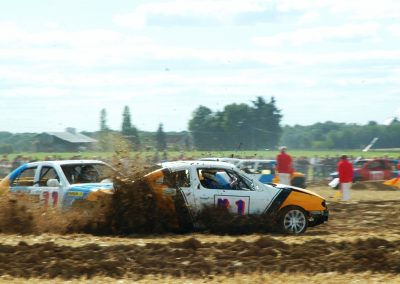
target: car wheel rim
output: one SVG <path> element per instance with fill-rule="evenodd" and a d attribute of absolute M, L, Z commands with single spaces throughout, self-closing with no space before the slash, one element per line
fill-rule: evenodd
<path fill-rule="evenodd" d="M 291 210 L 289 211 L 285 214 L 283 222 L 284 222 L 284 227 L 286 231 L 294 233 L 299 233 L 303 231 L 306 225 L 306 219 L 304 214 L 302 211 L 295 209 L 296 210 Z"/>

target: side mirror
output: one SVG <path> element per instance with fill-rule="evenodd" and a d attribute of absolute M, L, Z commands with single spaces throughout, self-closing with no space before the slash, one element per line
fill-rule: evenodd
<path fill-rule="evenodd" d="M 48 187 L 60 187 L 60 184 L 58 180 L 56 179 L 49 179 L 46 184 Z"/>

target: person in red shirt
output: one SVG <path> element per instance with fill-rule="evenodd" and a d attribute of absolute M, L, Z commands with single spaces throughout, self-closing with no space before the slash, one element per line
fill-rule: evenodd
<path fill-rule="evenodd" d="M 277 169 L 279 176 L 279 183 L 281 184 L 290 185 L 290 178 L 293 171 L 292 159 L 291 156 L 286 153 L 287 148 L 285 146 L 281 146 L 283 147 L 280 147 L 280 154 L 276 156 L 277 164 Z"/>
<path fill-rule="evenodd" d="M 398 177 L 400 177 L 400 158 L 398 161 L 397 167 L 398 173 Z"/>
<path fill-rule="evenodd" d="M 353 166 L 351 162 L 349 162 L 346 155 L 342 155 L 340 160 L 337 165 L 337 172 L 338 170 L 340 188 L 342 193 L 342 201 L 349 201 L 350 199 L 350 189 L 352 184 L 354 173 Z"/>

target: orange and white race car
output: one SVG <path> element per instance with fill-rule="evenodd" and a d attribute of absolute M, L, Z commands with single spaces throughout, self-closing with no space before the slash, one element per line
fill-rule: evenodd
<path fill-rule="evenodd" d="M 170 203 L 172 208 L 174 196 L 181 195 L 192 217 L 197 215 L 204 207 L 215 206 L 223 206 L 233 213 L 243 215 L 266 214 L 272 221 L 276 223 L 281 231 L 285 233 L 296 234 L 304 233 L 307 228 L 321 224 L 328 220 L 328 211 L 325 199 L 317 194 L 301 188 L 278 184 L 274 185 L 264 184 L 254 177 L 245 173 L 232 164 L 212 161 L 178 161 L 162 163 L 162 168 L 154 171 L 145 176 L 152 188 L 158 192 L 163 204 Z"/>

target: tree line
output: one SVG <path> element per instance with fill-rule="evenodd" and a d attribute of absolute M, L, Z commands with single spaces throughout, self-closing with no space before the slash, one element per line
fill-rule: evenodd
<path fill-rule="evenodd" d="M 382 125 L 372 121 L 364 125 L 351 123 L 321 122 L 306 126 L 298 125 L 291 126 L 287 125 L 281 126 L 282 115 L 276 104 L 275 98 L 271 97 L 268 101 L 261 97 L 257 97 L 248 104 L 229 104 L 219 111 L 214 111 L 203 105 L 195 109 L 188 123 L 189 132 L 164 132 L 163 123 L 159 124 L 158 128 L 155 132 L 141 131 L 132 123 L 132 117 L 129 107 L 125 106 L 122 113 L 122 121 L 120 130 L 113 130 L 108 126 L 106 109 L 100 110 L 99 130 L 94 132 L 82 132 L 87 135 L 95 138 L 99 141 L 97 150 L 111 151 L 119 137 L 128 142 L 130 147 L 135 150 L 144 149 L 155 149 L 162 152 L 169 147 L 204 150 L 253 150 L 276 149 L 278 145 L 285 145 L 292 149 L 326 150 L 335 149 L 362 149 L 375 137 L 380 138 L 373 148 L 400 148 L 400 122 L 396 119 L 389 125 Z M 37 133 L 19 133 L 15 134 L 0 130 L 0 153 L 25 152 L 35 151 L 33 147 Z M 168 145 L 167 138 L 171 141 L 175 141 Z M 175 145 L 179 139 L 180 146 Z"/>
<path fill-rule="evenodd" d="M 122 120 L 121 131 L 113 131 L 108 127 L 107 120 L 107 112 L 105 108 L 100 111 L 100 131 L 94 136 L 99 139 L 100 147 L 104 150 L 109 150 L 114 146 L 109 144 L 113 144 L 115 140 L 115 135 L 119 135 L 127 141 L 134 150 L 140 150 L 142 147 L 141 138 L 138 129 L 132 124 L 130 108 L 127 106 L 125 106 L 122 114 Z M 155 146 L 158 151 L 162 151 L 166 150 L 167 146 L 166 134 L 164 132 L 162 123 L 160 123 L 157 130 L 156 137 L 155 135 L 156 142 Z"/>
<path fill-rule="evenodd" d="M 283 133 L 281 143 L 291 148 L 296 149 L 361 149 L 368 145 L 374 137 L 378 137 L 379 139 L 373 148 L 400 148 L 400 123 L 396 118 L 388 125 L 381 125 L 374 121 L 371 121 L 365 125 L 340 123 L 328 121 L 323 123 L 317 123 L 307 126 L 296 125 L 283 127 Z"/>
<path fill-rule="evenodd" d="M 225 106 L 223 110 L 214 112 L 206 106 L 199 106 L 194 112 L 189 124 L 189 129 L 192 135 L 194 142 L 196 148 L 200 150 L 242 150 L 249 149 L 254 150 L 259 149 L 272 148 L 277 145 L 281 136 L 282 130 L 280 123 L 282 116 L 280 111 L 276 106 L 276 102 L 273 96 L 267 103 L 263 97 L 258 97 L 249 104 L 230 104 Z"/>

